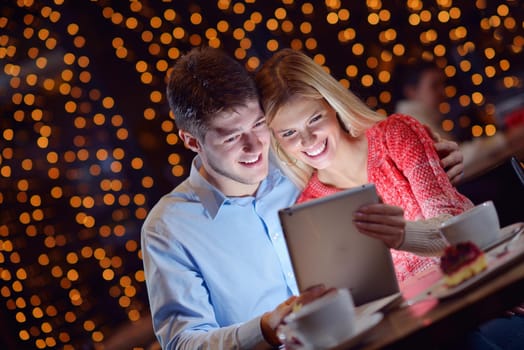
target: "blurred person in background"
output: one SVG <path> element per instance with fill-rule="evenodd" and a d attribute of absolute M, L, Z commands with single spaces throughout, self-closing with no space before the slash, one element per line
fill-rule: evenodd
<path fill-rule="evenodd" d="M 410 115 L 429 127 L 444 138 L 458 142 L 464 158 L 464 178 L 468 179 L 498 164 L 513 155 L 524 156 L 524 123 L 521 119 L 513 118 L 521 121 L 520 123 L 514 122 L 507 124 L 505 130 L 500 130 L 492 136 L 477 137 L 470 140 L 459 139 L 456 135 L 443 129 L 442 124 L 444 118 L 439 109 L 439 105 L 445 101 L 445 89 L 446 79 L 442 69 L 432 62 L 422 61 L 412 63 L 400 64 L 396 67 L 393 75 L 394 89 L 394 95 L 395 113 Z"/>

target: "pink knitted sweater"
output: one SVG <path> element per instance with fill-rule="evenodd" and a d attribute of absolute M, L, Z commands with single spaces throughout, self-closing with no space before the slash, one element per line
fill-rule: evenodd
<path fill-rule="evenodd" d="M 445 172 L 442 168 L 432 139 L 422 124 L 413 118 L 405 115 L 394 114 L 384 120 L 376 124 L 366 132 L 368 143 L 368 181 L 375 184 L 378 193 L 385 203 L 398 206 L 403 208 L 405 218 L 411 221 L 430 218 L 445 214 L 456 215 L 473 206 L 470 200 L 459 193 L 451 184 Z M 392 249 L 391 251 L 399 281 L 403 281 L 407 278 L 437 263 L 437 258 L 421 257 L 405 251 L 399 251 Z M 343 190 L 320 183 L 316 171 L 296 202 L 303 202 L 311 199 L 325 196 Z"/>

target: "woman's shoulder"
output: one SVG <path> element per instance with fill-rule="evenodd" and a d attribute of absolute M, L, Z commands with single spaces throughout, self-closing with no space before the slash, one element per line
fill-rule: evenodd
<path fill-rule="evenodd" d="M 400 113 L 396 113 L 389 115 L 383 122 L 392 125 L 400 125 L 404 124 L 405 125 L 422 126 L 423 124 L 419 121 L 413 117 L 409 115 Z"/>
<path fill-rule="evenodd" d="M 428 131 L 424 125 L 419 121 L 413 117 L 408 115 L 397 113 L 395 113 L 390 115 L 382 121 L 376 124 L 374 128 L 382 131 L 387 133 L 394 132 L 408 131 L 414 132 L 417 134 L 422 133 L 427 135 Z"/>

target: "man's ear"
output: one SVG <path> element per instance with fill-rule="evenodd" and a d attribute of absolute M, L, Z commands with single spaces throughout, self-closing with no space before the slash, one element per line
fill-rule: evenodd
<path fill-rule="evenodd" d="M 185 147 L 191 150 L 196 153 L 197 153 L 201 150 L 201 146 L 200 143 L 197 138 L 187 131 L 183 130 L 179 130 L 178 134 L 179 134 L 180 139 L 184 142 Z"/>

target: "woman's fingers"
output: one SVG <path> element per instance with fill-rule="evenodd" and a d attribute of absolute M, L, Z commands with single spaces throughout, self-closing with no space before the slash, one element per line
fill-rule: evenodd
<path fill-rule="evenodd" d="M 395 236 L 403 234 L 405 229 L 405 225 L 391 225 L 375 223 L 363 222 L 355 221 L 355 225 L 359 230 L 360 232 L 365 233 L 372 233 L 376 235 L 389 236 Z"/>
<path fill-rule="evenodd" d="M 389 215 L 399 215 L 403 216 L 403 209 L 400 207 L 382 203 L 376 203 L 374 204 L 364 205 L 358 209 L 356 213 L 368 214 Z"/>
<path fill-rule="evenodd" d="M 405 232 L 405 221 L 402 208 L 385 204 L 374 204 L 361 207 L 358 211 L 354 213 L 354 221 L 355 225 L 361 233 L 368 235 L 372 237 L 383 241 L 389 248 L 395 248 L 401 245 L 404 240 Z"/>
<path fill-rule="evenodd" d="M 403 227 L 405 226 L 405 220 L 403 214 L 404 213 L 402 208 L 385 204 L 373 204 L 360 208 L 354 214 L 354 218 L 355 222 L 374 224 L 390 226 Z M 371 229 L 376 226 L 369 226 L 368 229 Z"/>
<path fill-rule="evenodd" d="M 364 224 L 369 224 L 366 226 L 370 229 L 375 227 L 379 230 L 381 226 L 391 226 L 405 228 L 405 219 L 401 216 L 395 216 L 373 215 L 360 215 L 356 214 L 354 218 L 354 222 L 358 222 Z"/>
<path fill-rule="evenodd" d="M 403 243 L 405 235 L 405 231 L 403 227 L 393 228 L 395 227 L 381 227 L 379 228 L 376 226 L 369 230 L 368 227 L 372 227 L 371 224 L 355 222 L 355 224 L 359 230 L 360 233 L 365 234 L 373 238 L 383 241 L 388 247 L 393 248 L 397 248 Z"/>

